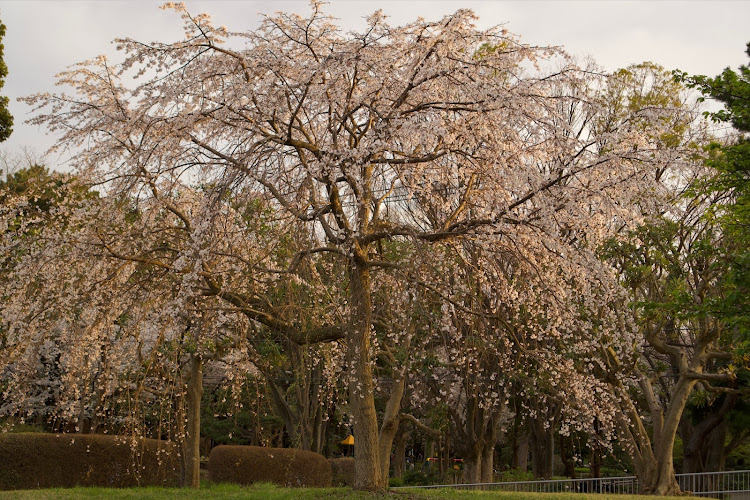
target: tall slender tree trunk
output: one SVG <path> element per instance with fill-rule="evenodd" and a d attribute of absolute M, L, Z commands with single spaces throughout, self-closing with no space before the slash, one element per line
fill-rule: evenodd
<path fill-rule="evenodd" d="M 315 413 L 313 428 L 312 451 L 319 454 L 323 454 L 323 450 L 325 443 L 325 439 L 327 424 L 327 420 L 324 419 L 323 410 L 323 406 L 318 406 Z"/>
<path fill-rule="evenodd" d="M 347 359 L 349 370 L 349 389 L 351 410 L 354 421 L 355 443 L 355 489 L 375 491 L 385 489 L 387 484 L 383 482 L 380 464 L 377 416 L 374 401 L 374 386 L 371 362 L 371 338 L 372 310 L 370 276 L 368 266 L 353 259 L 349 263 L 351 322 L 347 340 L 348 344 Z"/>
<path fill-rule="evenodd" d="M 485 424 L 485 428 L 483 434 L 483 439 L 481 477 L 481 482 L 486 483 L 494 482 L 494 454 L 498 436 L 497 416 L 493 414 Z"/>
<path fill-rule="evenodd" d="M 183 487 L 200 488 L 200 420 L 201 402 L 203 391 L 202 381 L 203 375 L 202 359 L 198 354 L 193 354 L 189 362 L 188 377 L 186 383 L 186 403 L 187 409 L 185 434 L 182 449 L 181 482 Z"/>
<path fill-rule="evenodd" d="M 527 430 L 522 430 L 517 438 L 517 446 L 515 454 L 515 466 L 520 470 L 524 472 L 528 470 L 529 446 L 530 442 L 530 432 Z"/>

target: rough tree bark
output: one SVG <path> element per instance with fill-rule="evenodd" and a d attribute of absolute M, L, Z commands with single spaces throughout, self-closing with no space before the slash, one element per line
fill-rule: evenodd
<path fill-rule="evenodd" d="M 489 483 L 494 482 L 494 464 L 495 440 L 487 440 L 482 451 L 481 464 L 481 477 L 480 479 L 482 483 Z"/>
<path fill-rule="evenodd" d="M 375 491 L 385 489 L 388 485 L 383 480 L 380 462 L 377 417 L 374 401 L 374 386 L 371 362 L 371 339 L 372 311 L 370 273 L 366 263 L 367 248 L 355 244 L 356 257 L 349 262 L 351 318 L 350 328 L 347 338 L 348 347 L 347 354 L 347 362 L 349 370 L 349 390 L 356 442 L 355 461 L 355 489 Z"/>
<path fill-rule="evenodd" d="M 620 403 L 621 409 L 618 419 L 618 430 L 632 461 L 641 486 L 641 493 L 667 496 L 680 494 L 681 490 L 676 480 L 672 456 L 677 430 L 682 413 L 696 381 L 682 376 L 674 386 L 671 399 L 664 412 L 661 405 L 657 403 L 650 385 L 647 381 L 641 384 L 649 404 L 653 425 L 652 437 L 647 430 L 635 406 L 630 398 L 623 398 Z M 628 392 L 621 386 L 623 393 Z"/>

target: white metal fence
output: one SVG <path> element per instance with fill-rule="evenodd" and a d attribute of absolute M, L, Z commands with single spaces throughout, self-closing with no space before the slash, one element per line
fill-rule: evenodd
<path fill-rule="evenodd" d="M 722 498 L 725 494 L 736 493 L 750 492 L 750 471 L 746 470 L 742 471 L 710 472 L 702 473 L 680 474 L 676 475 L 679 486 L 684 491 L 689 491 L 696 496 L 703 496 L 715 498 Z"/>
<path fill-rule="evenodd" d="M 421 486 L 411 486 L 399 487 L 393 489 L 410 488 L 451 488 L 525 492 L 571 492 L 621 494 L 636 494 L 640 491 L 637 477 L 633 476 L 626 477 L 616 477 L 509 482 L 497 483 L 457 484 Z M 677 481 L 682 491 L 689 492 L 696 496 L 701 496 L 713 498 L 730 498 L 733 494 L 750 493 L 750 470 L 736 471 L 681 474 L 676 475 Z"/>

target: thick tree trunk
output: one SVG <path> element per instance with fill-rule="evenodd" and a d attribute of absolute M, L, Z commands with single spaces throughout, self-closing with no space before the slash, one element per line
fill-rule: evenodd
<path fill-rule="evenodd" d="M 675 385 L 672 397 L 663 420 L 662 432 L 659 441 L 654 440 L 654 448 L 656 460 L 656 474 L 652 475 L 653 481 L 646 482 L 643 486 L 645 492 L 658 495 L 674 495 L 680 493 L 680 488 L 676 481 L 673 463 L 673 451 L 677 430 L 687 401 L 696 381 L 681 378 Z"/>
<path fill-rule="evenodd" d="M 374 386 L 371 362 L 371 342 L 370 333 L 372 320 L 371 285 L 369 271 L 365 264 L 351 262 L 349 266 L 351 317 L 350 329 L 347 338 L 348 347 L 347 362 L 349 369 L 349 386 L 350 404 L 354 421 L 355 449 L 355 489 L 375 491 L 384 490 L 388 484 L 383 481 L 380 464 L 377 417 L 374 401 Z"/>
<path fill-rule="evenodd" d="M 482 464 L 482 453 L 480 449 L 471 448 L 470 450 L 465 450 L 469 453 L 463 454 L 463 479 L 465 484 L 475 484 L 481 482 Z"/>
<path fill-rule="evenodd" d="M 463 460 L 464 468 L 464 481 L 469 483 L 492 482 L 493 476 L 494 450 L 497 439 L 497 415 L 489 410 L 484 408 L 476 395 L 467 398 L 466 404 L 463 413 L 450 408 L 449 413 L 452 431 L 456 437 L 456 451 Z"/>
<path fill-rule="evenodd" d="M 188 377 L 186 383 L 186 402 L 187 410 L 185 436 L 182 445 L 181 485 L 185 487 L 200 488 L 200 421 L 201 401 L 203 392 L 202 381 L 202 358 L 198 355 L 192 355 L 189 364 Z"/>
<path fill-rule="evenodd" d="M 643 471 L 638 475 L 641 483 L 641 493 L 662 496 L 676 496 L 682 493 L 676 481 L 675 473 L 672 460 L 661 461 L 655 460 L 644 460 L 640 467 Z"/>
<path fill-rule="evenodd" d="M 620 433 L 630 444 L 626 447 L 630 454 L 640 483 L 641 493 L 666 496 L 682 494 L 675 476 L 673 461 L 674 443 L 679 423 L 689 396 L 696 382 L 694 378 L 681 377 L 676 383 L 672 392 L 672 396 L 665 414 L 660 405 L 650 404 L 653 422 L 656 422 L 653 439 L 650 438 L 632 400 L 623 398 L 622 416 L 619 421 Z M 621 386 L 622 394 L 627 394 L 626 390 Z"/>
<path fill-rule="evenodd" d="M 289 404 L 286 400 L 283 390 L 267 374 L 267 379 L 273 405 L 277 415 L 280 415 L 284 423 L 285 429 L 293 443 L 304 443 L 299 433 L 299 416 Z"/>
<path fill-rule="evenodd" d="M 493 440 L 490 442 L 486 442 L 482 451 L 481 464 L 481 476 L 480 481 L 483 483 L 490 483 L 494 482 L 494 463 L 495 441 Z"/>
<path fill-rule="evenodd" d="M 530 424 L 531 432 L 532 471 L 536 479 L 550 479 L 553 473 L 554 455 L 554 431 L 552 427 L 544 428 L 543 422 L 535 421 Z"/>

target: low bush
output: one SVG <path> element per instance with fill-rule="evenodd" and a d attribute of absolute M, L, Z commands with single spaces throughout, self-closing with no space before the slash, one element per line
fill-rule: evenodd
<path fill-rule="evenodd" d="M 353 486 L 354 482 L 355 472 L 354 458 L 350 457 L 342 457 L 340 458 L 334 458 L 328 459 L 332 470 L 332 480 L 333 486 Z"/>
<path fill-rule="evenodd" d="M 440 484 L 448 484 L 451 482 L 448 476 L 441 475 L 437 467 L 430 467 L 422 469 L 417 468 L 405 471 L 404 471 L 402 476 L 403 486 L 422 486 Z"/>
<path fill-rule="evenodd" d="M 393 488 L 405 486 L 405 482 L 403 478 L 404 477 L 393 477 L 389 478 L 389 487 Z"/>
<path fill-rule="evenodd" d="M 511 470 L 506 470 L 499 474 L 498 482 L 509 482 L 528 481 L 532 481 L 536 479 L 531 471 L 524 470 L 518 469 L 509 469 Z"/>
<path fill-rule="evenodd" d="M 223 445 L 213 448 L 209 457 L 208 466 L 210 480 L 214 482 L 229 482 L 243 484 L 251 484 L 257 482 L 271 482 L 282 486 L 303 487 L 329 487 L 332 483 L 332 475 L 331 466 L 326 458 L 313 452 L 288 448 L 272 448 L 249 446 Z"/>
<path fill-rule="evenodd" d="M 107 435 L 86 435 L 31 433 L 0 433 L 0 490 L 87 486 L 123 487 L 142 486 L 175 486 L 179 477 L 175 445 L 164 441 L 144 439 L 134 441 L 130 438 Z"/>

